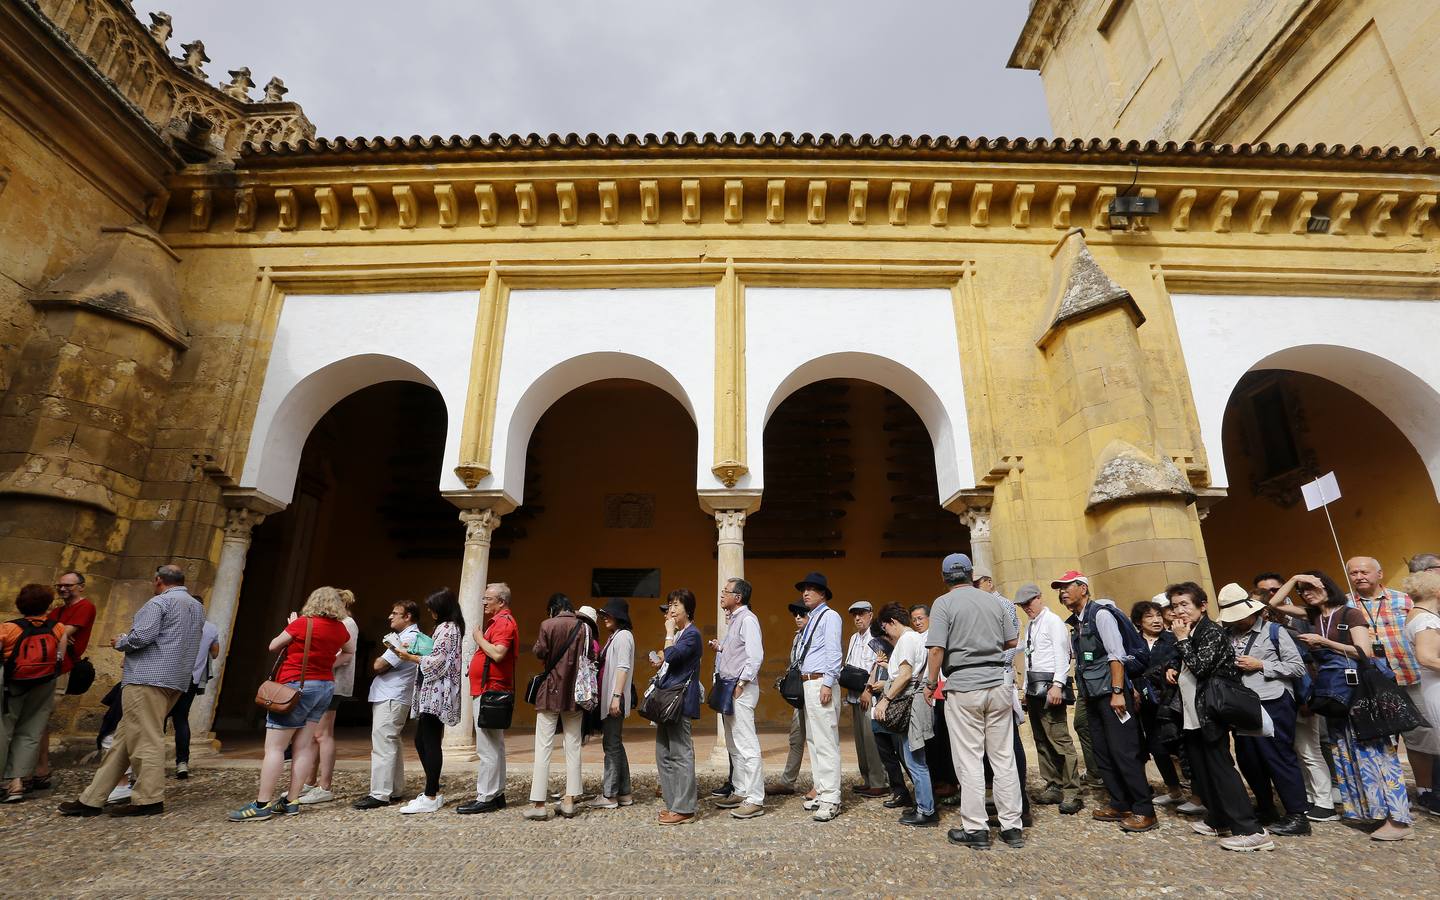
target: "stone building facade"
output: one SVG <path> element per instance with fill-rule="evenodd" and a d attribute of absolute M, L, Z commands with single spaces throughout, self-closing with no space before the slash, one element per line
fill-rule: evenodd
<path fill-rule="evenodd" d="M 473 622 L 486 580 L 510 582 L 524 633 L 554 590 L 586 603 L 628 593 L 642 650 L 659 639 L 658 593 L 686 584 L 702 598 L 701 627 L 716 632 L 715 585 L 742 572 L 755 583 L 771 669 L 783 666 L 793 581 L 814 568 L 829 573 L 840 600 L 924 602 L 939 593 L 938 557 L 964 548 L 1008 590 L 1077 565 L 1125 606 L 1177 580 L 1244 581 L 1254 569 L 1325 566 L 1334 549 L 1297 502 L 1299 483 L 1333 467 L 1353 504 L 1336 510 L 1342 539 L 1395 569 L 1408 554 L 1440 546 L 1440 365 L 1429 346 L 1436 318 L 1439 162 L 1431 145 L 1369 149 L 1321 131 L 1310 146 L 786 135 L 323 140 L 275 82 L 254 102 L 246 69 L 218 88 L 203 79 L 203 46 L 170 56 L 167 19 L 143 28 L 121 0 L 60 0 L 0 6 L 0 591 L 81 568 L 101 609 L 100 635 L 119 631 L 145 597 L 155 564 L 180 561 L 226 640 L 224 685 L 195 706 L 197 730 L 254 724 L 249 695 L 267 664 L 262 646 L 314 586 L 333 582 L 357 591 L 362 632 L 373 645 L 391 602 L 450 583 Z M 1066 53 L 1065 30 L 1044 32 L 1053 4 L 1035 3 L 1016 57 L 1043 31 L 1049 60 Z M 1154 198 L 1156 212 L 1122 221 L 1109 215 L 1116 196 Z M 64 725 L 90 730 L 94 698 L 66 701 Z M 103 679 L 115 679 L 119 661 L 95 649 Z"/>

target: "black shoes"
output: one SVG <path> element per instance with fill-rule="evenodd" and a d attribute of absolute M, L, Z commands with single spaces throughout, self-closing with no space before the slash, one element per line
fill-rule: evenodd
<path fill-rule="evenodd" d="M 61 802 L 58 807 L 58 811 L 62 816 L 79 817 L 89 817 L 98 816 L 105 812 L 103 808 L 90 806 L 77 800 Z"/>
<path fill-rule="evenodd" d="M 1078 798 L 1074 798 L 1060 802 L 1058 808 L 1060 813 L 1066 815 L 1074 815 L 1084 808 L 1084 802 Z"/>
<path fill-rule="evenodd" d="M 909 808 L 915 805 L 914 801 L 909 794 L 895 794 L 889 799 L 883 802 L 882 806 L 889 809 L 904 808 Z"/>
<path fill-rule="evenodd" d="M 112 817 L 132 817 L 158 815 L 163 814 L 164 810 L 163 802 L 147 804 L 128 804 L 115 807 L 108 811 L 108 815 Z"/>
<path fill-rule="evenodd" d="M 506 808 L 506 799 L 502 794 L 488 800 L 475 800 L 459 805 L 456 811 L 460 814 L 475 814 L 493 812 Z"/>
<path fill-rule="evenodd" d="M 1008 846 L 1017 849 L 1023 848 L 1025 845 L 1022 829 L 1006 829 L 1000 831 L 999 835 L 1002 841 Z"/>
<path fill-rule="evenodd" d="M 913 808 L 904 814 L 898 819 L 899 824 L 914 827 L 938 827 L 939 821 L 938 812 L 933 812 L 927 815 L 921 814 Z"/>
<path fill-rule="evenodd" d="M 1302 836 L 1312 834 L 1312 829 L 1310 823 L 1306 816 L 1302 814 L 1297 814 L 1284 817 L 1267 826 L 1267 830 L 1272 834 L 1284 836 Z"/>
<path fill-rule="evenodd" d="M 950 829 L 947 834 L 947 838 L 950 843 L 978 850 L 989 850 L 991 846 L 991 839 L 988 831 L 968 831 L 960 829 Z"/>
<path fill-rule="evenodd" d="M 389 806 L 391 801 L 378 799 L 372 795 L 367 794 L 352 804 L 352 808 L 358 810 L 369 810 Z"/>
<path fill-rule="evenodd" d="M 728 781 L 710 792 L 710 796 L 719 798 L 728 797 L 734 793 L 734 786 Z"/>

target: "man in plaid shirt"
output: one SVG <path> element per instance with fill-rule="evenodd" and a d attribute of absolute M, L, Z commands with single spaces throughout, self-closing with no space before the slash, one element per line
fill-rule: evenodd
<path fill-rule="evenodd" d="M 1354 593 L 1349 596 L 1350 604 L 1363 610 L 1371 623 L 1375 639 L 1383 647 L 1386 660 L 1396 677 L 1396 683 L 1407 691 L 1419 709 L 1424 709 L 1421 693 L 1419 668 L 1413 648 L 1403 631 L 1413 605 L 1409 596 L 1402 592 L 1386 588 L 1383 583 L 1384 573 L 1378 560 L 1370 557 L 1357 557 L 1347 561 L 1347 571 Z M 1415 778 L 1421 806 L 1429 808 L 1435 758 L 1412 748 L 1407 740 L 1407 753 Z"/>

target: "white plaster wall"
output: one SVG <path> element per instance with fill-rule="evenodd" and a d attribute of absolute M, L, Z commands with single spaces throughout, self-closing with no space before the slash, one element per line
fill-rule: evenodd
<path fill-rule="evenodd" d="M 526 451 L 533 428 L 548 407 L 565 394 L 592 381 L 627 377 L 651 383 L 677 398 L 695 421 L 698 432 L 696 468 L 697 488 L 722 487 L 710 470 L 714 438 L 714 288 L 521 290 L 511 291 L 497 398 L 491 474 L 478 485 L 478 490 L 502 490 L 517 503 L 522 502 Z M 615 436 L 596 435 L 597 440 L 615 441 Z M 644 439 L 664 439 L 662 434 Z"/>
<path fill-rule="evenodd" d="M 328 296 L 288 296 L 284 301 L 262 389 L 241 482 L 288 504 L 292 497 L 301 452 L 312 427 L 336 402 L 364 387 L 390 380 L 404 380 L 427 384 L 439 390 L 447 408 L 447 434 L 444 461 L 436 479 L 440 490 L 464 489 L 452 470 L 457 462 L 479 296 L 475 292 Z"/>
<path fill-rule="evenodd" d="M 938 289 L 823 289 L 751 288 L 746 290 L 747 440 L 749 472 L 736 487 L 764 487 L 763 430 L 768 417 L 789 394 L 810 383 L 830 378 L 853 378 L 871 381 L 890 389 L 909 403 L 927 426 L 934 446 L 940 503 L 961 489 L 974 486 L 974 474 L 951 292 Z"/>
<path fill-rule="evenodd" d="M 1359 299 L 1320 297 L 1221 296 L 1177 294 L 1171 298 L 1214 485 L 1228 487 L 1221 435 L 1226 406 L 1239 379 L 1250 370 L 1291 369 L 1329 379 L 1356 393 L 1381 410 L 1414 445 L 1428 469 L 1440 498 L 1440 354 L 1436 350 L 1436 335 L 1440 333 L 1440 304 L 1424 301 Z"/>

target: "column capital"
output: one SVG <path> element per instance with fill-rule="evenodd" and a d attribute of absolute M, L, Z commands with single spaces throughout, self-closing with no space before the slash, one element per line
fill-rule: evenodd
<path fill-rule="evenodd" d="M 743 541 L 743 530 L 747 514 L 744 509 L 724 509 L 714 511 L 714 520 L 719 533 L 717 538 L 721 542 L 738 542 Z"/>
<path fill-rule="evenodd" d="M 489 543 L 494 531 L 499 525 L 503 515 L 494 508 L 481 508 L 460 510 L 459 518 L 466 528 L 465 542 L 469 544 L 474 543 Z"/>
<path fill-rule="evenodd" d="M 761 492 L 758 488 L 746 490 L 703 490 L 698 492 L 698 499 L 701 509 L 707 513 L 733 512 L 754 513 L 761 507 Z"/>
<path fill-rule="evenodd" d="M 988 540 L 991 536 L 991 525 L 990 510 L 986 508 L 970 508 L 958 513 L 961 522 L 969 528 L 972 541 L 979 540 Z"/>
<path fill-rule="evenodd" d="M 247 508 L 232 507 L 226 510 L 226 520 L 224 526 L 224 540 L 228 542 L 237 541 L 248 544 L 251 539 L 253 528 L 264 521 L 266 515 Z"/>

